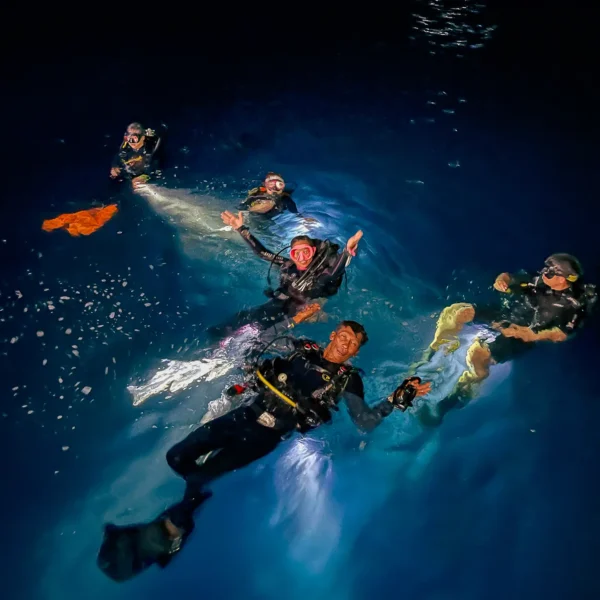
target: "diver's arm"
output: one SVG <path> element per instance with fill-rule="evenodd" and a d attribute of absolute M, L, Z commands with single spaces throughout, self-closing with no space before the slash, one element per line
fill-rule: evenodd
<path fill-rule="evenodd" d="M 321 309 L 320 303 L 312 303 L 305 306 L 292 317 L 287 317 L 262 332 L 260 336 L 261 342 L 268 343 L 275 339 L 279 336 L 286 335 L 287 332 L 311 317 Z M 294 349 L 300 341 L 289 338 L 290 344 L 287 349 Z"/>
<path fill-rule="evenodd" d="M 550 341 L 556 343 L 566 341 L 567 335 L 562 329 L 558 327 L 554 327 L 554 328 L 542 330 L 535 332 L 535 341 Z"/>
<path fill-rule="evenodd" d="M 521 293 L 528 287 L 530 282 L 534 279 L 535 275 L 524 270 L 522 270 L 515 273 L 510 273 L 506 272 L 499 274 L 494 283 L 494 288 L 498 291 L 505 293 Z"/>
<path fill-rule="evenodd" d="M 500 332 L 506 337 L 516 338 L 526 342 L 550 342 L 557 343 L 566 341 L 569 335 L 573 333 L 580 324 L 582 317 L 582 310 L 573 307 L 562 310 L 551 320 L 541 325 L 522 326 L 514 324 L 499 328 Z"/>
<path fill-rule="evenodd" d="M 124 164 L 122 163 L 124 162 L 123 157 L 123 151 L 121 147 L 118 152 L 115 154 L 111 163 L 111 168 L 119 168 L 119 169 L 123 168 Z"/>
<path fill-rule="evenodd" d="M 293 324 L 289 318 L 285 319 L 261 332 L 256 340 L 248 349 L 245 356 L 246 364 L 245 371 L 254 371 L 262 355 L 268 350 L 270 353 L 274 351 L 283 355 L 291 353 L 295 350 L 296 339 L 291 337 L 291 331 Z"/>
<path fill-rule="evenodd" d="M 355 374 L 345 389 L 342 396 L 348 407 L 349 413 L 354 423 L 363 431 L 370 432 L 375 428 L 396 408 L 403 412 L 413 405 L 413 400 L 417 397 L 425 396 L 431 389 L 431 382 L 424 382 L 418 377 L 414 376 L 406 379 L 384 400 L 370 407 L 366 403 L 364 399 L 364 391 L 362 379 Z"/>
<path fill-rule="evenodd" d="M 110 176 L 112 179 L 116 179 L 124 168 L 123 160 L 122 155 L 122 150 L 118 150 L 120 151 L 113 157 L 111 164 L 110 172 Z"/>
<path fill-rule="evenodd" d="M 499 328 L 502 335 L 506 337 L 519 339 L 525 342 L 532 342 L 549 341 L 557 343 L 565 341 L 567 339 L 567 335 L 559 326 L 535 331 L 533 328 L 514 324 L 511 324 L 505 327 Z"/>
<path fill-rule="evenodd" d="M 384 400 L 372 406 L 368 406 L 363 396 L 346 390 L 341 397 L 345 402 L 350 416 L 354 424 L 363 431 L 369 432 L 379 426 L 383 420 L 393 412 L 394 406 L 388 399 Z"/>
<path fill-rule="evenodd" d="M 259 240 L 252 235 L 246 226 L 242 226 L 237 230 L 256 255 L 265 261 L 272 262 L 277 265 L 282 265 L 286 260 L 283 256 L 277 255 L 266 248 L 264 246 Z"/>
<path fill-rule="evenodd" d="M 299 214 L 299 212 L 296 204 L 290 195 L 286 194 L 283 203 L 284 205 L 284 209 L 286 209 L 291 213 L 295 214 Z"/>
<path fill-rule="evenodd" d="M 295 350 L 296 340 L 291 337 L 291 331 L 297 324 L 290 318 L 286 317 L 286 318 L 261 332 L 258 340 L 263 348 L 265 344 L 271 344 L 271 348 L 282 352 L 289 351 Z"/>
<path fill-rule="evenodd" d="M 344 249 L 341 254 L 337 256 L 325 270 L 322 276 L 331 279 L 335 279 L 342 275 L 352 258 L 356 253 L 360 239 L 363 237 L 363 232 L 360 230 L 350 238 L 349 238 Z"/>
<path fill-rule="evenodd" d="M 537 329 L 533 326 L 532 330 L 535 336 L 534 341 L 548 341 L 556 343 L 567 341 L 569 335 L 573 333 L 581 324 L 584 314 L 582 307 L 578 309 L 573 308 L 567 309 L 558 314 L 555 319 L 545 325 L 545 327 Z"/>
<path fill-rule="evenodd" d="M 334 279 L 343 274 L 346 268 L 350 263 L 352 259 L 352 256 L 349 251 L 345 248 L 341 253 L 337 255 L 331 263 L 322 273 L 319 277 L 319 280 L 324 279 Z"/>
<path fill-rule="evenodd" d="M 281 352 L 291 352 L 297 349 L 298 346 L 304 344 L 304 340 L 291 337 L 290 332 L 293 328 L 312 316 L 322 308 L 317 302 L 304 307 L 291 318 L 287 317 L 262 332 L 259 337 L 261 348 L 265 348 L 265 344 Z"/>

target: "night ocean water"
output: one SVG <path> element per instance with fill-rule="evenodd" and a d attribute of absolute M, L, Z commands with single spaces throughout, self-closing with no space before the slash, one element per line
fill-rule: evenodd
<path fill-rule="evenodd" d="M 358 433 L 343 408 L 332 425 L 284 442 L 271 455 L 210 485 L 215 495 L 197 512 L 196 529 L 183 550 L 164 571 L 155 566 L 129 583 L 115 584 L 99 571 L 95 563 L 104 522 L 134 523 L 152 518 L 183 493 L 183 483 L 166 465 L 165 451 L 195 427 L 224 389 L 242 377 L 235 358 L 208 344 L 205 330 L 241 310 L 263 302 L 268 265 L 256 259 L 235 233 L 224 231 L 218 213 L 230 209 L 272 169 L 293 183 L 300 215 L 284 214 L 270 223 L 250 220 L 250 227 L 269 248 L 281 249 L 299 232 L 343 242 L 360 228 L 365 232 L 345 286 L 326 305 L 327 322 L 301 325 L 295 332 L 323 343 L 341 318 L 363 322 L 371 338 L 354 362 L 363 369 L 367 401 L 374 402 L 391 392 L 433 337 L 437 315 L 448 303 L 486 298 L 498 272 L 539 268 L 551 252 L 572 252 L 582 261 L 589 281 L 600 280 L 596 179 L 598 154 L 590 20 L 577 6 L 562 14 L 496 2 L 410 2 L 396 22 L 377 28 L 386 15 L 369 14 L 358 34 L 351 28 L 332 34 L 333 20 L 310 25 L 310 43 L 301 43 L 302 24 L 279 45 L 224 41 L 215 34 L 177 44 L 122 47 L 120 55 L 73 53 L 62 47 L 46 57 L 6 67 L 4 218 L 0 225 L 0 302 L 1 434 L 3 459 L 3 597 L 48 600 L 176 597 L 358 599 L 372 597 L 438 600 L 599 598 L 596 573 L 600 528 L 596 481 L 600 409 L 595 375 L 599 328 L 597 316 L 568 344 L 546 344 L 519 360 L 496 367 L 475 401 L 448 414 L 439 428 L 423 429 L 411 414 L 396 412 L 370 435 Z M 126 124 L 135 119 L 153 127 L 168 124 L 165 176 L 143 195 L 108 180 L 108 170 Z M 44 218 L 118 201 L 119 213 L 95 234 L 75 239 L 63 231 L 42 232 Z M 132 395 L 162 369 L 204 359 L 209 368 L 138 400 Z M 435 377 L 432 403 L 456 380 L 465 344 Z M 230 40 L 245 31 L 239 23 L 229 33 Z"/>

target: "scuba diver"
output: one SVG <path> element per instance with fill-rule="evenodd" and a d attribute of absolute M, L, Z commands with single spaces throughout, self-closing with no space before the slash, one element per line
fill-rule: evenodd
<path fill-rule="evenodd" d="M 139 123 L 135 122 L 128 125 L 123 142 L 117 154 L 113 160 L 109 176 L 114 180 L 131 179 L 134 188 L 149 180 L 151 174 L 159 174 L 158 168 L 161 157 L 161 152 L 164 147 L 164 139 L 166 132 L 166 125 L 161 125 L 161 135 L 150 129 L 146 129 Z M 98 206 L 72 213 L 65 213 L 53 218 L 45 219 L 42 224 L 42 229 L 47 232 L 58 230 L 64 230 L 74 237 L 91 235 L 100 229 L 118 213 L 119 209 L 117 202 L 106 205 Z"/>
<path fill-rule="evenodd" d="M 170 507 L 151 523 L 128 526 L 106 525 L 102 544 L 98 556 L 98 565 L 106 575 L 116 581 L 128 580 L 155 563 L 164 567 L 181 548 L 194 528 L 193 512 L 212 494 L 205 486 L 224 474 L 248 465 L 272 452 L 282 440 L 290 438 L 296 432 L 303 434 L 330 422 L 341 401 L 345 401 L 351 419 L 360 430 L 370 432 L 395 410 L 406 411 L 416 397 L 427 394 L 431 383 L 424 383 L 417 377 L 406 379 L 385 399 L 371 406 L 365 403 L 363 382 L 359 370 L 347 363 L 368 340 L 364 327 L 355 321 L 342 321 L 330 335 L 328 345 L 323 349 L 313 341 L 286 336 L 284 332 L 310 317 L 321 307 L 314 303 L 293 317 L 263 332 L 262 342 L 267 343 L 260 352 L 256 351 L 247 369 L 248 375 L 243 383 L 231 387 L 227 393 L 234 396 L 249 391 L 249 397 L 242 406 L 197 428 L 168 451 L 166 457 L 171 468 L 187 482 L 183 500 Z M 270 347 L 277 349 L 275 358 L 261 358 Z"/>
<path fill-rule="evenodd" d="M 270 287 L 270 270 L 273 265 L 280 266 L 280 283 L 277 290 L 268 289 L 265 293 L 270 297 L 270 301 L 256 308 L 238 313 L 233 323 L 212 328 L 211 334 L 222 334 L 224 329 L 236 329 L 251 322 L 270 325 L 286 316 L 292 316 L 309 300 L 331 297 L 336 294 L 341 285 L 346 268 L 355 254 L 359 242 L 363 234 L 360 230 L 348 240 L 343 252 L 338 253 L 339 246 L 328 241 L 317 240 L 304 235 L 293 237 L 290 246 L 290 258 L 282 257 L 280 252 L 274 253 L 266 249 L 250 232 L 243 222 L 243 217 L 241 212 L 236 216 L 227 211 L 221 214 L 224 223 L 239 232 L 257 256 L 271 263 L 267 278 Z"/>
<path fill-rule="evenodd" d="M 110 172 L 111 179 L 120 179 L 127 178 L 131 180 L 134 187 L 147 182 L 152 175 L 160 175 L 159 169 L 164 147 L 164 139 L 166 132 L 166 126 L 162 124 L 159 133 L 154 130 L 144 128 L 138 121 L 128 125 L 120 148 L 113 160 Z"/>
<path fill-rule="evenodd" d="M 161 175 L 158 168 L 162 158 L 162 153 L 167 126 L 163 124 L 159 135 L 153 130 L 143 128 L 140 123 L 135 122 L 128 125 L 123 142 L 113 161 L 110 173 L 110 177 L 114 180 L 131 179 L 134 188 L 148 181 L 151 174 Z M 45 219 L 42 224 L 42 229 L 47 232 L 58 230 L 64 230 L 74 237 L 91 235 L 100 229 L 118 213 L 119 209 L 117 202 L 106 205 L 97 206 L 72 213 L 65 213 L 53 218 Z"/>
<path fill-rule="evenodd" d="M 418 367 L 428 362 L 436 351 L 446 345 L 446 352 L 453 352 L 459 347 L 458 334 L 464 325 L 472 321 L 486 325 L 486 332 L 472 343 L 467 352 L 467 369 L 461 376 L 453 392 L 436 406 L 438 416 L 432 415 L 429 407 L 423 406 L 419 415 L 423 424 L 438 424 L 446 413 L 454 406 L 468 402 L 474 395 L 477 385 L 488 377 L 490 366 L 509 361 L 529 351 L 541 342 L 561 343 L 570 338 L 591 312 L 597 298 L 596 285 L 582 282 L 583 270 L 578 260 L 570 254 L 556 253 L 547 258 L 544 266 L 537 274 L 521 271 L 515 274 L 500 273 L 493 284 L 494 289 L 504 295 L 501 306 L 477 306 L 467 303 L 458 303 L 444 308 L 438 320 L 435 336 Z"/>
<path fill-rule="evenodd" d="M 259 214 L 265 217 L 272 217 L 286 211 L 297 214 L 298 212 L 297 206 L 291 196 L 293 189 L 286 189 L 286 185 L 282 176 L 273 172 L 268 172 L 262 185 L 249 191 L 247 198 L 239 205 L 239 210 L 246 210 L 254 214 Z"/>

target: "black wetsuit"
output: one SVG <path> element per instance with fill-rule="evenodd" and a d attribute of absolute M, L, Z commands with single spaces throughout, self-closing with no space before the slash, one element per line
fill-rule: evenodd
<path fill-rule="evenodd" d="M 311 300 L 330 297 L 336 294 L 342 283 L 345 270 L 352 257 L 346 249 L 338 254 L 338 246 L 327 241 L 318 241 L 319 246 L 311 263 L 306 271 L 300 271 L 291 259 L 281 255 L 277 255 L 264 247 L 260 241 L 251 234 L 247 227 L 243 226 L 238 231 L 257 256 L 280 268 L 280 281 L 278 289 L 274 291 L 270 301 L 258 307 L 238 313 L 233 321 L 209 329 L 210 337 L 217 337 L 250 323 L 255 323 L 265 328 L 289 316 L 295 315 L 301 307 Z"/>
<path fill-rule="evenodd" d="M 581 324 L 586 314 L 586 295 L 583 286 L 573 285 L 563 291 L 555 291 L 545 284 L 541 276 L 525 272 L 520 272 L 511 276 L 508 294 L 503 294 L 502 306 L 490 306 L 476 307 L 475 321 L 489 325 L 493 322 L 504 322 L 529 327 L 536 333 L 546 330 L 557 328 L 567 335 L 571 335 Z M 537 342 L 528 342 L 515 338 L 510 338 L 499 334 L 489 345 L 493 360 L 498 363 L 509 361 L 533 348 Z"/>
<path fill-rule="evenodd" d="M 161 129 L 160 138 L 158 133 L 152 136 L 146 135 L 143 146 L 137 150 L 133 149 L 127 142 L 123 142 L 119 151 L 115 156 L 111 166 L 120 169 L 119 178 L 123 178 L 132 179 L 141 175 L 146 175 L 150 176 L 156 173 L 160 166 L 162 154 L 164 147 L 164 133 Z"/>
<path fill-rule="evenodd" d="M 365 403 L 362 378 L 356 368 L 327 361 L 318 345 L 311 341 L 285 337 L 271 347 L 288 353 L 282 357 L 264 360 L 259 364 L 258 369 L 269 383 L 298 404 L 297 408 L 290 406 L 256 376 L 252 379 L 251 389 L 255 392 L 249 403 L 201 426 L 168 451 L 167 460 L 170 466 L 196 489 L 200 489 L 206 484 L 223 474 L 244 466 L 271 452 L 286 437 L 294 431 L 305 432 L 330 421 L 340 402 L 345 402 L 353 422 L 362 430 L 369 431 L 376 428 L 395 408 L 387 399 L 371 407 Z M 267 341 L 283 334 L 293 323 L 287 319 L 263 333 L 260 340 Z M 219 452 L 200 465 L 195 461 L 214 450 Z"/>
<path fill-rule="evenodd" d="M 153 564 L 166 566 L 194 529 L 193 512 L 211 495 L 204 486 L 220 476 L 245 466 L 270 453 L 295 431 L 305 432 L 330 421 L 339 404 L 344 400 L 354 423 L 363 430 L 370 431 L 380 424 L 395 409 L 391 402 L 384 400 L 370 407 L 365 403 L 363 383 L 358 371 L 351 366 L 327 361 L 318 345 L 307 340 L 278 337 L 291 327 L 292 321 L 287 320 L 263 333 L 262 341 L 274 340 L 271 347 L 288 353 L 281 357 L 261 361 L 258 369 L 269 383 L 297 404 L 297 408 L 290 406 L 255 375 L 250 386 L 254 394 L 246 404 L 199 427 L 167 452 L 167 461 L 173 470 L 187 480 L 184 498 L 166 510 L 156 519 L 148 523 L 124 526 L 106 525 L 103 542 L 98 556 L 98 565 L 105 574 L 116 581 L 123 581 L 135 576 Z M 165 523 L 166 518 L 180 530 L 179 540 L 170 536 Z"/>
<path fill-rule="evenodd" d="M 286 191 L 276 194 L 268 194 L 265 187 L 259 187 L 250 191 L 247 198 L 240 204 L 240 210 L 250 210 L 253 203 L 263 201 L 274 202 L 273 208 L 266 212 L 256 212 L 250 211 L 252 214 L 270 218 L 282 213 L 286 210 L 297 215 L 298 211 L 297 207 L 291 196 L 291 192 Z"/>

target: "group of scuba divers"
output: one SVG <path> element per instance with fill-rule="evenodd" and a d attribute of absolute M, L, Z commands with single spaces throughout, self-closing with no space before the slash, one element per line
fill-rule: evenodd
<path fill-rule="evenodd" d="M 300 235 L 291 240 L 288 257 L 268 250 L 249 231 L 241 211 L 237 215 L 227 211 L 222 214 L 223 222 L 236 230 L 257 256 L 281 270 L 279 286 L 265 305 L 237 315 L 232 328 L 252 323 L 261 330 L 260 343 L 248 352 L 245 380 L 226 391 L 229 396 L 244 394 L 244 401 L 239 407 L 200 426 L 167 452 L 167 463 L 186 482 L 184 497 L 149 523 L 126 526 L 106 525 L 97 563 L 104 573 L 115 581 L 127 580 L 154 564 L 165 567 L 185 543 L 194 527 L 193 512 L 212 495 L 206 485 L 219 477 L 262 458 L 295 433 L 304 434 L 330 421 L 344 401 L 352 420 L 361 431 L 370 432 L 395 411 L 411 409 L 416 398 L 428 394 L 431 384 L 413 375 L 406 378 L 387 398 L 369 406 L 365 401 L 361 371 L 349 363 L 368 340 L 366 329 L 358 322 L 344 319 L 331 333 L 325 347 L 311 340 L 291 336 L 289 331 L 321 310 L 320 301 L 336 294 L 362 236 L 361 230 L 349 239 L 343 249 L 333 243 Z M 539 272 L 500 273 L 492 285 L 503 300 L 492 307 L 459 302 L 442 310 L 433 339 L 419 364 L 427 363 L 437 351 L 453 352 L 458 348 L 461 329 L 470 322 L 482 324 L 487 336 L 478 336 L 467 351 L 466 367 L 453 392 L 438 405 L 434 424 L 430 411 L 421 422 L 436 425 L 450 408 L 466 403 L 475 393 L 477 386 L 488 377 L 491 365 L 507 362 L 544 342 L 560 343 L 569 339 L 582 324 L 597 299 L 595 286 L 583 281 L 583 268 L 574 256 L 560 252 L 547 258 Z M 242 205 L 245 210 L 265 215 L 296 208 L 281 176 L 270 172 L 261 187 L 252 191 Z M 130 162 L 145 142 L 142 128 L 127 133 L 138 147 L 128 148 L 123 159 Z M 117 177 L 126 170 L 126 162 L 116 162 L 110 175 Z M 134 170 L 132 179 L 148 173 Z M 143 159 L 129 164 L 144 164 Z"/>

